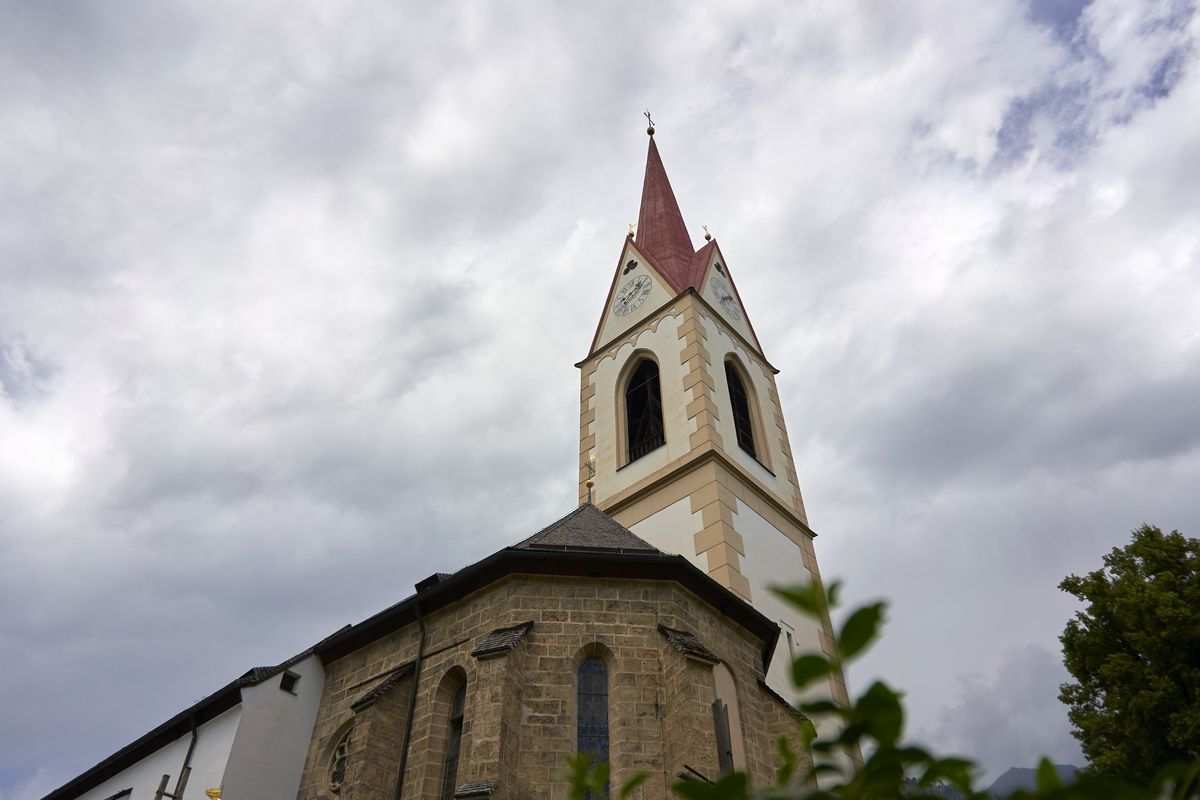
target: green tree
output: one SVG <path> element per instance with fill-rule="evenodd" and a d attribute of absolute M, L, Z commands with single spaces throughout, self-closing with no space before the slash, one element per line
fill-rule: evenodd
<path fill-rule="evenodd" d="M 1200 540 L 1145 525 L 1133 532 L 1132 541 L 1125 548 L 1115 548 L 1103 559 L 1105 567 L 1082 577 L 1070 574 L 1059 587 L 1088 604 L 1069 621 L 1061 638 L 1065 664 L 1077 682 L 1062 684 L 1059 699 L 1069 705 L 1073 732 L 1096 772 L 1147 785 L 1160 768 L 1171 762 L 1190 762 L 1200 758 Z"/>

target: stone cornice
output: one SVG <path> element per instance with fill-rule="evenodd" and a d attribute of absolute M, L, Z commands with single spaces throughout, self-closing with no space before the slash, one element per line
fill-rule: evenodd
<path fill-rule="evenodd" d="M 610 497 L 599 500 L 596 505 L 610 515 L 614 515 L 684 475 L 709 463 L 715 462 L 727 470 L 736 473 L 753 492 L 799 530 L 811 538 L 815 538 L 817 534 L 797 515 L 795 510 L 782 503 L 775 493 L 730 459 L 710 442 L 667 465 L 631 487 Z"/>

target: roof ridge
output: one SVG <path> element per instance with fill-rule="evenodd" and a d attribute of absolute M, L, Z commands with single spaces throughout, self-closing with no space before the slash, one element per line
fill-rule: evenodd
<path fill-rule="evenodd" d="M 314 653 L 315 649 L 321 643 L 318 643 L 274 666 L 259 666 L 249 669 L 235 680 L 239 686 L 251 686 L 256 685 L 298 663 Z M 343 626 L 342 630 L 350 626 Z"/>
<path fill-rule="evenodd" d="M 585 508 L 589 507 L 596 508 L 591 502 L 586 502 L 572 510 L 557 520 L 545 526 L 540 530 L 523 540 L 512 546 L 519 548 L 531 544 L 540 537 L 541 537 L 571 518 L 583 512 Z"/>
<path fill-rule="evenodd" d="M 560 550 L 635 552 L 661 552 L 652 545 L 626 528 L 590 502 L 586 502 L 555 522 L 533 535 L 512 546 L 514 550 Z"/>

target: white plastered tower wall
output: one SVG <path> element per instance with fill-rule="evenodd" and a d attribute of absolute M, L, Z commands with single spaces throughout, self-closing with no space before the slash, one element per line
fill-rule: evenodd
<path fill-rule="evenodd" d="M 799 698 L 792 688 L 789 669 L 792 652 L 817 651 L 833 656 L 835 644 L 829 620 L 815 621 L 776 599 L 769 587 L 819 580 L 816 557 L 775 380 L 778 371 L 765 359 L 725 260 L 714 241 L 693 255 L 682 290 L 677 256 L 673 289 L 666 278 L 664 250 L 627 238 L 590 355 L 577 365 L 581 370 L 579 502 L 590 501 L 663 551 L 678 553 L 779 624 L 783 633 L 765 678 L 771 689 L 792 700 L 826 697 L 848 704 L 846 685 L 840 671 Z M 658 364 L 665 444 L 630 462 L 624 446 L 624 377 L 641 358 L 651 358 Z M 641 219 L 646 219 L 648 203 L 657 203 L 657 231 L 665 230 L 660 215 L 679 213 L 652 142 Z M 754 455 L 739 446 L 725 361 L 730 360 L 744 384 L 753 419 Z M 616 314 L 612 301 L 640 268 L 655 277 L 653 289 L 634 313 Z M 679 218 L 671 245 L 676 253 L 691 250 Z M 666 186 L 664 198 L 650 198 L 654 181 Z M 837 723 L 822 724 L 821 735 L 836 735 Z M 631 259 L 640 264 L 624 273 Z"/>

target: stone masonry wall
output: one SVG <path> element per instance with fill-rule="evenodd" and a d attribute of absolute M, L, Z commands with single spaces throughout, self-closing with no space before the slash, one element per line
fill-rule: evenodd
<path fill-rule="evenodd" d="M 576 751 L 577 670 L 584 657 L 597 656 L 607 663 L 609 686 L 609 746 L 614 788 L 641 771 L 651 775 L 634 797 L 663 799 L 675 777 L 687 765 L 713 778 L 718 770 L 711 707 L 715 694 L 711 665 L 677 652 L 657 629 L 659 623 L 692 633 L 728 666 L 736 683 L 749 773 L 755 786 L 771 783 L 778 765 L 775 742 L 779 735 L 799 734 L 799 722 L 777 697 L 762 687 L 762 642 L 675 583 L 643 580 L 511 576 L 426 617 L 426 653 L 419 676 L 403 800 L 440 797 L 449 712 L 445 682 L 464 674 L 468 686 L 457 785 L 497 783 L 489 797 L 528 800 L 565 799 L 568 787 L 558 776 L 566 757 Z M 352 730 L 343 800 L 392 800 L 413 672 L 395 681 L 396 671 L 416 658 L 418 631 L 411 624 L 327 665 L 325 687 L 298 796 L 299 800 L 330 800 L 328 774 L 333 749 L 347 730 Z M 512 649 L 480 659 L 470 653 L 488 632 L 529 621 L 535 623 Z M 351 706 L 392 677 L 392 685 L 383 696 L 356 710 Z"/>

